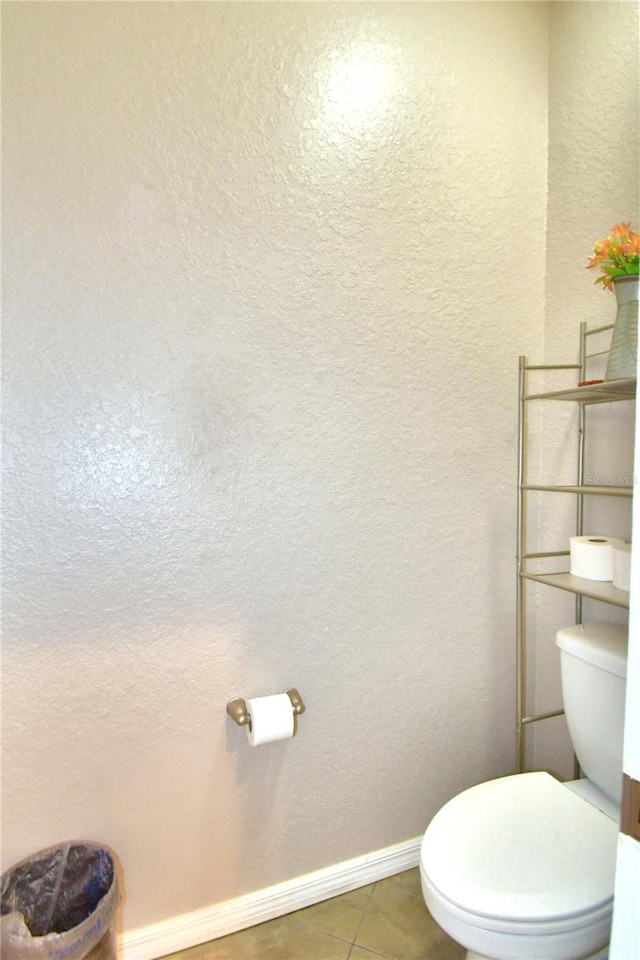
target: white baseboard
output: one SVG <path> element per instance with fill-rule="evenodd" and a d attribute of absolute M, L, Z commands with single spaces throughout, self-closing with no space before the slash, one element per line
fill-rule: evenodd
<path fill-rule="evenodd" d="M 124 932 L 120 938 L 120 954 L 124 960 L 152 960 L 217 938 L 311 905 L 414 867 L 418 865 L 422 836 L 293 879 L 264 889 L 147 926 Z"/>

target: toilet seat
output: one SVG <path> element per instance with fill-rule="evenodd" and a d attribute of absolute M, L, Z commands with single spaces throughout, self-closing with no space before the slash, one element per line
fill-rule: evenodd
<path fill-rule="evenodd" d="M 455 923 L 478 928 L 484 932 L 513 937 L 561 937 L 589 927 L 599 928 L 603 925 L 608 926 L 611 919 L 612 905 L 611 901 L 601 906 L 574 916 L 541 921 L 537 920 L 521 921 L 508 918 L 486 917 L 460 907 L 449 900 L 435 888 L 421 867 L 421 880 L 425 897 L 428 901 L 435 919 L 439 920 L 438 909 L 445 911 L 449 919 Z"/>
<path fill-rule="evenodd" d="M 579 957 L 585 960 L 606 960 L 608 953 L 606 947 L 610 938 L 612 904 L 593 913 L 562 920 L 538 922 L 532 921 L 522 923 L 492 918 L 482 918 L 456 907 L 432 887 L 421 865 L 421 879 L 424 898 L 432 916 L 451 937 L 471 951 L 468 956 L 509 960 L 575 960 Z"/>
<path fill-rule="evenodd" d="M 613 896 L 618 823 L 546 773 L 527 773 L 490 781 L 468 789 L 446 804 L 431 822 L 421 845 L 422 876 L 437 896 L 467 923 L 513 934 L 530 930 L 533 923 L 540 934 L 545 926 L 556 934 L 596 922 L 610 915 Z"/>

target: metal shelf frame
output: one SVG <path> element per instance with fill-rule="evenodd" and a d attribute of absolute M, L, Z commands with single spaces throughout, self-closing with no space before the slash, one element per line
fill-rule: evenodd
<path fill-rule="evenodd" d="M 536 393 L 529 390 L 529 374 L 534 371 L 575 371 L 577 382 L 585 381 L 589 359 L 609 351 L 588 352 L 590 336 L 613 330 L 613 324 L 587 329 L 586 323 L 580 323 L 579 360 L 573 364 L 549 365 L 529 364 L 523 355 L 519 359 L 517 539 L 516 660 L 516 729 L 518 770 L 523 773 L 526 762 L 526 731 L 530 724 L 564 714 L 562 709 L 530 716 L 527 710 L 527 662 L 526 586 L 529 581 L 537 582 L 575 594 L 575 623 L 582 621 L 582 598 L 587 597 L 628 609 L 630 595 L 611 584 L 577 578 L 568 573 L 533 573 L 528 567 L 528 560 L 569 556 L 569 551 L 529 552 L 527 548 L 527 495 L 531 492 L 550 492 L 571 494 L 576 497 L 575 531 L 577 536 L 583 535 L 584 499 L 588 495 L 632 497 L 632 487 L 627 487 L 584 484 L 585 466 L 586 410 L 590 405 L 636 399 L 636 379 L 609 381 L 561 390 Z M 528 483 L 527 430 L 528 403 L 536 400 L 573 402 L 579 405 L 575 485 L 549 485 Z"/>

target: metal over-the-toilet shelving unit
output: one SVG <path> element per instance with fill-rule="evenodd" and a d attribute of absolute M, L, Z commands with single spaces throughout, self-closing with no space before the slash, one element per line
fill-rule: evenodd
<path fill-rule="evenodd" d="M 576 594 L 576 624 L 582 621 L 582 598 L 586 597 L 625 608 L 629 607 L 629 594 L 608 582 L 594 581 L 573 576 L 569 573 L 537 573 L 531 571 L 529 561 L 569 556 L 569 550 L 546 552 L 531 552 L 527 547 L 527 495 L 534 490 L 570 494 L 576 497 L 575 534 L 583 536 L 584 498 L 588 495 L 619 497 L 632 497 L 632 486 L 605 486 L 585 484 L 585 442 L 588 406 L 597 404 L 634 400 L 636 395 L 636 378 L 614 380 L 541 393 L 529 392 L 529 372 L 575 370 L 577 384 L 586 380 L 588 361 L 606 351 L 588 352 L 590 337 L 613 329 L 613 324 L 588 329 L 583 322 L 580 326 L 579 363 L 552 365 L 529 364 L 526 357 L 519 358 L 518 465 L 517 536 L 517 586 L 516 619 L 517 643 L 516 666 L 517 675 L 516 706 L 517 759 L 519 771 L 523 773 L 526 763 L 526 732 L 530 724 L 561 715 L 565 711 L 559 710 L 538 714 L 529 714 L 527 708 L 527 638 L 526 595 L 527 583 L 533 581 Z M 572 485 L 550 485 L 528 483 L 527 420 L 528 405 L 534 401 L 560 401 L 577 403 L 579 408 L 578 419 L 576 482 Z"/>

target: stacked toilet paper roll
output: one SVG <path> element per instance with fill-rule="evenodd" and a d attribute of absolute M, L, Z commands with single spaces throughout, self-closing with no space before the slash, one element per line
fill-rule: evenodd
<path fill-rule="evenodd" d="M 613 547 L 623 547 L 625 543 L 623 539 L 592 535 L 590 536 L 578 536 L 570 538 L 570 571 L 572 575 L 586 579 L 598 581 L 613 581 Z"/>
<path fill-rule="evenodd" d="M 630 591 L 631 543 L 624 543 L 626 544 L 613 546 L 612 551 L 613 577 L 613 582 L 615 586 L 628 592 Z"/>
<path fill-rule="evenodd" d="M 246 699 L 247 711 L 251 720 L 250 730 L 247 726 L 247 737 L 250 744 L 256 746 L 275 741 L 291 738 L 294 733 L 294 714 L 291 700 L 287 694 L 278 694 L 258 698 Z"/>

